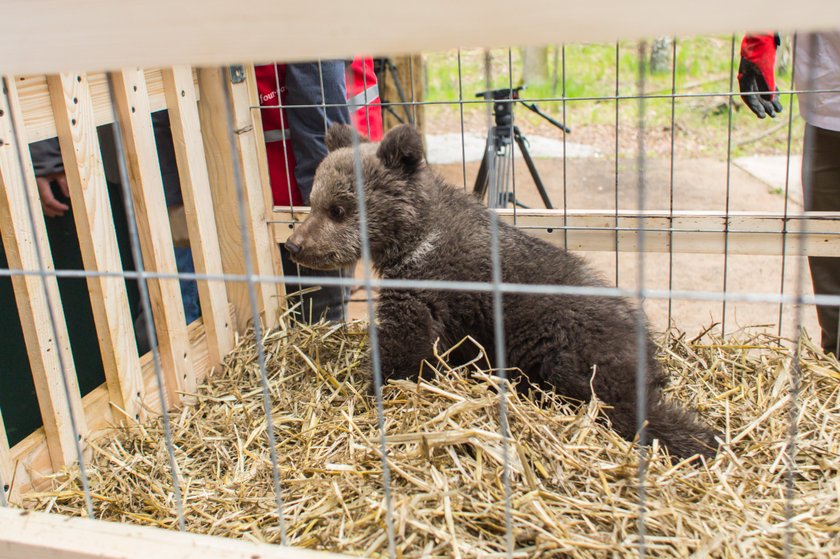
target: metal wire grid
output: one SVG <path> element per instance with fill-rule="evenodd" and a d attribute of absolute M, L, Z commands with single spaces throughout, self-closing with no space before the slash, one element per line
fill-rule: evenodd
<path fill-rule="evenodd" d="M 726 98 L 728 125 L 726 157 L 726 189 L 724 197 L 725 208 L 724 215 L 730 216 L 732 149 L 732 116 L 734 103 L 733 96 L 741 96 L 734 85 L 735 71 L 735 35 L 730 40 L 729 89 L 725 91 L 691 93 L 677 92 L 676 74 L 677 62 L 677 38 L 672 40 L 671 93 L 650 93 L 620 94 L 620 43 L 615 42 L 615 95 L 566 97 L 566 45 L 561 46 L 561 97 L 522 98 L 521 101 L 532 102 L 561 103 L 564 123 L 567 115 L 566 107 L 568 102 L 595 101 L 615 101 L 615 154 L 614 191 L 615 225 L 611 230 L 615 232 L 615 286 L 620 284 L 620 232 L 633 230 L 619 226 L 619 169 L 620 107 L 623 101 L 637 101 L 642 97 L 649 99 L 669 99 L 671 103 L 670 134 L 671 138 L 669 181 L 670 191 L 668 212 L 672 219 L 674 213 L 675 127 L 676 99 Z M 463 79 L 461 69 L 461 50 L 458 54 L 458 105 L 461 118 L 462 156 L 462 172 L 463 186 L 467 190 L 467 178 L 464 139 L 465 132 L 463 112 L 465 105 L 490 104 L 485 100 L 465 99 L 463 93 Z M 564 240 L 568 240 L 568 232 L 577 228 L 568 225 L 567 139 L 564 133 L 561 138 L 563 147 L 563 217 L 562 226 L 555 227 L 563 232 Z M 779 90 L 779 96 L 788 96 L 789 102 L 787 136 L 789 144 L 792 136 L 793 93 L 825 93 L 833 91 L 824 89 L 792 88 Z M 722 286 L 723 293 L 728 291 L 729 268 L 730 261 L 729 246 L 730 233 L 737 231 L 726 221 L 724 225 L 724 244 Z M 390 105 L 409 107 L 416 112 L 418 106 L 451 105 L 451 101 L 417 101 L 413 99 L 398 101 L 388 100 Z M 502 169 L 503 174 L 509 177 L 515 193 L 516 187 L 515 162 L 511 148 L 511 161 L 504 162 L 511 167 Z M 785 179 L 784 237 L 789 233 L 788 222 L 791 217 L 788 207 L 788 174 Z M 668 287 L 673 290 L 673 247 L 670 241 L 668 264 L 669 271 Z M 727 333 L 727 301 L 721 300 L 721 331 Z M 507 49 L 509 84 L 513 86 L 511 49 Z M 490 86 L 489 50 L 485 61 L 486 87 Z M 672 241 L 674 232 L 683 231 L 672 227 L 666 230 L 647 228 L 646 231 L 665 231 Z M 780 282 L 785 282 L 786 245 L 783 249 L 782 268 Z M 781 335 L 784 310 L 780 307 L 778 315 L 778 330 Z M 672 301 L 668 300 L 668 324 L 672 323 Z M 517 206 L 513 205 L 513 222 L 517 225 Z M 296 108 L 313 107 L 313 105 L 295 105 Z M 322 107 L 340 105 L 322 103 Z M 737 229 L 739 233 L 747 232 L 742 229 Z M 270 104 L 262 108 L 274 108 Z"/>
<path fill-rule="evenodd" d="M 616 251 L 616 288 L 557 286 L 556 285 L 521 285 L 502 282 L 498 243 L 498 219 L 491 213 L 492 280 L 489 284 L 479 282 L 385 280 L 370 277 L 370 248 L 366 223 L 366 204 L 359 156 L 357 156 L 355 172 L 362 233 L 362 262 L 365 264 L 365 275 L 361 281 L 342 277 L 269 277 L 254 275 L 248 251 L 245 251 L 246 275 L 164 274 L 144 271 L 139 251 L 139 236 L 133 220 L 134 211 L 132 197 L 129 195 L 124 155 L 120 148 L 120 176 L 126 189 L 125 210 L 130 220 L 130 239 L 137 272 L 108 273 L 69 270 L 45 270 L 37 242 L 39 270 L 0 270 L 0 276 L 40 275 L 50 311 L 51 327 L 56 334 L 53 306 L 46 286 L 47 277 L 120 277 L 140 280 L 142 302 L 147 317 L 145 326 L 151 340 L 155 339 L 146 283 L 150 279 L 171 279 L 171 278 L 248 283 L 265 407 L 267 435 L 270 441 L 272 473 L 277 498 L 277 515 L 283 543 L 286 541 L 282 496 L 255 285 L 262 282 L 300 285 L 364 286 L 370 323 L 374 383 L 379 418 L 380 450 L 383 464 L 383 484 L 390 557 L 396 557 L 390 477 L 384 428 L 382 381 L 377 332 L 374 326 L 373 289 L 383 287 L 404 289 L 440 289 L 491 292 L 493 296 L 495 339 L 499 361 L 497 364 L 499 375 L 504 377 L 506 365 L 501 301 L 504 293 L 569 294 L 636 298 L 640 312 L 638 314 L 637 342 L 640 356 L 636 372 L 640 422 L 645 418 L 645 360 L 641 356 L 646 342 L 644 334 L 644 317 L 641 311 L 644 299 L 665 299 L 669 304 L 668 317 L 671 317 L 670 304 L 674 299 L 721 302 L 725 319 L 725 303 L 735 301 L 778 303 L 780 330 L 784 304 L 795 304 L 795 325 L 801 324 L 803 304 L 840 305 L 840 296 L 803 295 L 804 268 L 798 258 L 796 290 L 792 296 L 784 293 L 784 276 L 778 294 L 727 293 L 728 241 L 725 249 L 723 291 L 703 292 L 673 290 L 673 249 L 669 251 L 669 284 L 668 290 L 649 289 L 645 285 L 644 264 L 645 233 L 651 230 L 637 228 L 639 269 L 636 290 L 622 289 L 618 287 L 618 251 Z M 636 95 L 619 95 L 618 64 L 620 47 L 616 42 L 616 90 L 614 96 L 570 99 L 566 97 L 566 50 L 562 48 L 563 74 L 562 97 L 554 99 L 563 103 L 564 120 L 567 101 L 603 100 L 616 102 L 616 208 L 618 208 L 618 165 L 619 102 L 635 99 L 639 105 L 639 131 L 637 148 L 639 210 L 645 210 L 645 137 L 643 132 L 646 124 L 644 107 L 646 99 L 671 98 L 670 215 L 673 216 L 674 199 L 674 105 L 677 98 L 728 96 L 729 123 L 727 140 L 727 185 L 729 166 L 731 165 L 732 95 L 739 95 L 732 89 L 734 75 L 734 37 L 732 38 L 732 61 L 730 66 L 730 90 L 727 93 L 676 94 L 677 42 L 674 40 L 671 94 L 645 94 L 645 43 L 639 43 L 639 69 Z M 787 448 L 786 515 L 788 521 L 793 518 L 793 483 L 795 473 L 796 417 L 799 384 L 798 343 L 790 389 L 790 434 Z M 499 399 L 500 428 L 504 444 L 504 478 L 506 499 L 506 552 L 511 558 L 514 552 L 510 503 L 510 465 L 507 444 L 510 441 L 505 407 L 505 383 L 502 382 Z M 645 448 L 640 445 L 638 554 L 644 556 L 646 552 L 645 534 Z M 178 520 L 182 531 L 185 526 L 171 431 L 164 427 L 177 504 Z M 88 515 L 94 517 L 91 497 L 83 461 L 81 459 L 81 439 L 71 407 L 71 424 L 75 439 Z M 233 159 L 243 245 L 248 246 L 248 231 L 244 219 L 244 186 L 237 158 Z M 460 51 L 458 52 L 459 99 L 458 103 L 461 114 L 462 156 L 465 154 L 463 108 L 468 103 L 487 103 L 489 120 L 489 102 L 463 99 Z M 163 408 L 164 424 L 168 426 L 165 391 L 156 345 L 152 346 L 156 378 Z M 793 89 L 780 92 L 788 96 L 790 111 L 788 116 L 788 160 L 790 154 L 793 103 Z M 439 102 L 414 101 L 414 69 L 411 68 L 412 101 L 391 102 L 397 104 L 410 105 L 415 116 L 419 105 Z M 232 102 L 226 89 L 228 127 L 232 150 L 236 144 L 232 125 Z M 786 527 L 785 556 L 792 555 L 792 525 Z M 65 360 L 59 347 L 65 394 L 69 405 Z M 787 217 L 794 217 L 785 201 L 785 235 L 793 233 L 787 228 Z M 27 208 L 34 235 L 34 208 Z M 801 235 L 798 256 L 804 253 L 804 235 Z M 18 162 L 22 177 L 26 164 L 21 156 Z M 359 137 L 354 135 L 354 149 L 359 154 Z M 564 235 L 568 232 L 564 203 Z M 563 194 L 566 200 L 565 156 Z M 0 491 L 0 504 L 6 505 L 5 495 Z M 330 105 L 324 102 L 322 81 L 322 110 Z M 464 187 L 466 188 L 466 167 L 463 165 Z M 807 222 L 803 221 L 802 232 L 807 234 Z M 729 214 L 729 189 L 725 195 Z M 509 66 L 509 80 L 512 88 L 512 69 Z M 799 91 L 821 92 L 810 87 Z M 504 169 L 513 173 L 513 165 Z M 617 245 L 619 228 L 615 228 Z M 282 102 L 275 108 L 282 109 Z"/>

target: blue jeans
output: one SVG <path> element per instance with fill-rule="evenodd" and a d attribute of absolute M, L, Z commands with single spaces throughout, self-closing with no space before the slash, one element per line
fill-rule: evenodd
<path fill-rule="evenodd" d="M 199 302 L 197 284 L 196 280 L 186 279 L 180 280 L 180 287 L 185 316 L 188 325 L 201 316 L 201 310 Z M 175 254 L 177 270 L 180 273 L 195 273 L 191 249 L 187 247 L 175 247 Z"/>
<path fill-rule="evenodd" d="M 189 324 L 201 316 L 201 312 L 198 295 L 197 282 L 191 279 L 185 280 L 179 280 L 186 324 Z M 142 356 L 152 348 L 147 334 L 144 311 L 144 307 L 141 303 L 138 315 L 134 320 L 135 334 L 139 352 Z M 176 268 L 179 273 L 195 273 L 191 249 L 187 247 L 175 247 Z"/>
<path fill-rule="evenodd" d="M 285 107 L 295 160 L 295 178 L 299 187 L 304 203 L 308 204 L 316 168 L 327 154 L 325 139 L 326 129 L 333 123 L 350 124 L 350 119 L 346 98 L 345 65 L 343 60 L 326 60 L 319 63 L 287 63 L 285 83 L 288 90 Z M 316 106 L 321 104 L 334 106 Z"/>
<path fill-rule="evenodd" d="M 305 205 L 309 203 L 315 171 L 326 155 L 325 132 L 330 125 L 335 123 L 350 124 L 350 118 L 346 98 L 345 65 L 343 60 L 329 60 L 318 63 L 291 63 L 286 66 L 286 84 L 288 91 L 285 107 L 295 160 L 295 177 Z M 349 288 L 337 286 L 321 286 L 320 290 L 300 297 L 300 319 L 309 323 L 317 321 L 323 317 L 329 321 L 345 320 L 346 304 L 349 299 Z M 325 272 L 299 267 L 292 262 L 287 252 L 281 245 L 281 254 L 285 276 L 339 277 L 341 272 Z M 287 292 L 295 292 L 300 287 L 287 283 Z M 290 298 L 289 304 L 296 302 L 297 298 Z M 317 106 L 322 104 L 335 106 Z"/>

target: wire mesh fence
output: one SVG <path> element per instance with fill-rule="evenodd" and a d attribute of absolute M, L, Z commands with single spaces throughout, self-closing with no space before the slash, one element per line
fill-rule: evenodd
<path fill-rule="evenodd" d="M 253 121 L 257 147 L 268 154 L 259 169 L 267 191 L 255 194 L 240 148 L 244 129 L 236 121 L 244 104 L 231 87 L 250 69 L 231 67 L 217 84 L 225 107 L 220 119 L 229 145 L 236 231 L 243 258 L 240 273 L 145 269 L 149 249 L 138 226 L 132 157 L 125 148 L 126 114 L 115 111 L 115 143 L 125 215 L 134 270 L 53 270 L 38 254 L 37 269 L 7 269 L 1 273 L 11 279 L 38 278 L 55 340 L 62 338 L 51 285 L 62 278 L 136 280 L 146 336 L 150 344 L 177 527 L 187 530 L 185 502 L 202 498 L 179 464 L 185 457 L 173 438 L 173 422 L 179 421 L 160 352 L 168 350 L 148 285 L 173 280 L 243 285 L 253 341 L 267 450 L 278 542 L 294 544 L 288 509 L 300 505 L 283 499 L 285 485 L 300 482 L 283 463 L 285 427 L 274 411 L 287 398 L 270 383 L 272 352 L 262 288 L 283 286 L 303 322 L 332 316 L 339 323 L 355 315 L 366 320 L 381 475 L 381 502 L 369 503 L 385 534 L 366 551 L 397 558 L 406 538 L 405 502 L 395 502 L 395 463 L 384 388 L 389 377 L 401 378 L 416 371 L 396 371 L 394 353 L 414 355 L 417 367 L 458 345 L 463 333 L 473 337 L 488 357 L 496 391 L 503 529 L 495 530 L 497 554 L 515 557 L 534 551 L 521 543 L 523 528 L 513 485 L 522 482 L 521 463 L 511 430 L 509 380 L 552 387 L 545 370 L 559 365 L 521 357 L 562 345 L 563 351 L 543 355 L 569 359 L 589 345 L 607 342 L 598 351 L 632 358 L 631 378 L 618 390 L 631 393 L 633 432 L 620 435 L 635 441 L 635 539 L 613 543 L 640 556 L 676 552 L 658 537 L 659 521 L 647 498 L 650 446 L 659 430 L 649 408 L 661 387 L 651 380 L 651 329 L 714 327 L 723 340 L 750 325 L 777 333 L 792 348 L 785 383 L 789 428 L 779 459 L 784 465 L 777 490 L 784 492 L 783 555 L 799 555 L 808 546 L 794 537 L 805 504 L 797 499 L 799 429 L 803 324 L 812 333 L 829 327 L 823 314 L 817 323 L 811 305 L 837 310 L 840 294 L 808 291 L 806 258 L 836 259 L 839 229 L 836 214 L 808 214 L 808 202 L 791 183 L 793 155 L 803 134 L 794 102 L 840 94 L 840 89 L 821 88 L 814 76 L 796 77 L 798 43 L 816 51 L 816 35 L 803 35 L 793 42 L 791 69 L 780 74 L 778 97 L 784 107 L 778 126 L 761 132 L 739 100 L 738 37 L 668 40 L 669 69 L 651 72 L 647 42 L 554 46 L 553 75 L 524 90 L 518 80 L 523 55 L 515 48 L 428 54 L 421 69 L 410 56 L 400 69 L 388 58 L 256 66 L 250 83 L 257 88 L 244 105 Z M 474 195 L 491 210 L 469 225 L 480 241 L 475 252 L 456 255 L 467 263 L 461 276 L 435 267 L 434 251 L 446 251 L 450 230 L 403 231 L 394 226 L 423 221 L 426 207 L 441 208 L 422 182 Z M 508 232 L 509 225 L 564 248 L 585 253 L 610 283 L 570 275 L 554 282 L 524 276 L 506 260 L 508 254 L 532 251 L 538 269 L 553 264 L 546 245 L 528 244 Z M 552 330 L 532 323 L 533 337 L 512 337 L 529 305 L 563 308 L 592 300 L 623 319 L 607 326 L 590 322 L 616 318 L 603 314 L 583 319 L 562 313 L 552 325 L 568 339 L 552 339 Z M 57 352 L 87 517 L 99 516 L 82 457 L 86 432 L 77 423 L 69 358 L 59 346 Z M 772 192 L 744 172 L 754 145 L 762 155 L 783 153 L 782 192 Z M 4 180 L 5 188 L 20 188 L 34 239 L 40 238 L 29 162 L 18 148 L 17 184 Z M 456 339 L 443 329 L 456 305 L 475 302 L 483 313 Z M 424 152 L 411 151 L 411 137 L 387 134 L 382 116 L 426 127 Z M 732 433 L 720 433 L 694 467 L 708 468 L 715 455 L 731 456 Z M 24 147 L 20 107 L 5 98 L 12 143 Z M 255 196 L 266 199 L 263 226 L 270 231 L 268 244 L 258 239 L 252 216 Z M 335 158 L 315 176 L 307 165 L 343 149 L 352 168 Z M 350 124 L 344 143 L 330 147 L 330 124 Z M 270 251 L 274 274 L 253 258 L 254 247 Z M 586 361 L 586 390 L 593 388 L 599 365 Z M 328 245 L 310 257 L 312 237 L 321 235 Z M 118 106 L 115 81 L 110 79 L 111 105 Z M 451 529 L 460 520 L 449 515 L 440 520 Z M 836 389 L 824 404 L 836 412 Z M 461 232 L 460 216 L 452 217 L 451 230 Z M 597 337 L 612 327 L 621 337 Z M 702 73 L 708 66 L 720 71 L 710 79 Z M 306 328 L 303 323 L 282 324 L 279 328 Z M 418 300 L 425 314 L 412 314 Z M 453 543 L 452 554 L 468 553 Z M 569 331 L 564 320 L 581 325 Z M 393 86 L 385 98 L 388 75 Z"/>

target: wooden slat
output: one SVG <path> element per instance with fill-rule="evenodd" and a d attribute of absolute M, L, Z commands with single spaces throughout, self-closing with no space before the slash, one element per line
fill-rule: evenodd
<path fill-rule="evenodd" d="M 513 4 L 504 0 L 425 0 L 422 10 L 383 0 L 325 0 L 305 3 L 250 0 L 226 2 L 199 0 L 147 0 L 141 4 L 108 0 L 69 2 L 62 0 L 41 0 L 36 10 L 30 2 L 6 2 L 0 22 L 0 59 L 8 73 L 65 71 L 73 67 L 91 70 L 132 66 L 169 66 L 179 64 L 214 65 L 249 60 L 314 60 L 360 53 L 401 53 L 448 49 L 460 46 L 542 45 L 583 41 L 588 42 L 645 37 L 723 33 L 746 29 L 808 30 L 836 27 L 837 0 L 801 0 L 795 3 L 769 0 L 709 0 L 688 15 L 684 3 L 671 0 L 647 0 L 641 5 L 620 0 L 602 0 L 594 2 L 558 2 L 554 0 L 520 0 Z"/>
<path fill-rule="evenodd" d="M 202 141 L 196 94 L 191 68 L 185 66 L 162 70 L 165 92 L 177 160 L 185 212 L 194 264 L 198 273 L 215 275 L 223 273 L 223 269 L 208 173 Z M 207 334 L 211 363 L 218 364 L 233 346 L 233 327 L 230 321 L 226 286 L 220 282 L 198 281 L 199 296 Z"/>
<path fill-rule="evenodd" d="M 62 74 L 48 77 L 51 100 L 71 197 L 75 222 L 85 269 L 118 273 L 123 272 L 119 254 L 113 219 L 94 121 L 92 103 L 86 78 L 83 74 Z M 105 375 L 111 399 L 132 418 L 145 416 L 141 404 L 144 397 L 144 390 L 124 280 L 118 277 L 91 277 L 87 281 Z"/>
<path fill-rule="evenodd" d="M 51 467 L 43 428 L 39 428 L 11 449 L 12 460 L 15 467 L 15 487 L 24 493 L 30 490 L 43 488 L 48 481 L 45 477 L 57 471 Z M 112 403 L 106 386 L 102 385 L 89 393 L 82 399 L 85 416 L 89 418 L 90 438 L 95 438 L 104 434 L 122 414 Z M 203 318 L 199 318 L 187 327 L 195 378 L 200 382 L 206 378 L 215 365 L 210 359 Z M 143 406 L 154 413 L 159 413 L 161 409 L 158 393 L 157 382 L 151 353 L 147 353 L 140 360 L 144 392 Z M 228 308 L 229 320 L 232 320 L 232 309 Z"/>
<path fill-rule="evenodd" d="M 150 527 L 69 517 L 10 508 L 0 510 L 0 555 L 5 559 L 250 559 L 339 559 L 348 557 L 330 553 L 268 544 L 255 543 L 221 537 L 179 532 Z"/>
<path fill-rule="evenodd" d="M 668 252 L 673 244 L 673 253 L 724 254 L 726 221 L 729 225 L 728 252 L 734 255 L 781 255 L 784 249 L 789 254 L 798 254 L 800 239 L 804 238 L 804 254 L 810 256 L 840 256 L 840 213 L 810 212 L 803 217 L 785 217 L 781 214 L 762 212 L 731 212 L 728 219 L 722 213 L 678 211 L 671 217 L 665 212 L 649 211 L 644 213 L 621 210 L 617 220 L 614 212 L 598 210 L 569 210 L 565 217 L 568 234 L 568 249 L 575 251 L 603 251 L 614 252 L 616 248 L 616 223 L 619 230 L 618 250 L 622 252 L 638 252 L 638 228 L 645 227 L 645 251 L 650 252 Z M 562 210 L 517 210 L 515 224 L 532 235 L 546 240 L 564 248 L 564 214 Z M 275 207 L 271 218 L 275 242 L 284 242 L 291 234 L 296 224 L 307 217 L 308 208 L 295 208 L 294 217 L 289 208 Z M 502 220 L 512 224 L 514 220 L 512 210 L 500 210 Z M 784 241 L 782 231 L 786 220 L 788 224 Z M 673 240 L 667 230 L 673 226 Z"/>
<path fill-rule="evenodd" d="M 25 138 L 28 143 L 57 136 L 46 78 L 44 75 L 15 76 L 20 97 L 26 132 Z M 87 75 L 93 106 L 94 120 L 98 126 L 114 121 L 114 112 L 111 104 L 107 74 L 101 72 Z M 166 108 L 161 71 L 155 68 L 145 69 L 150 105 L 153 112 Z"/>
<path fill-rule="evenodd" d="M 146 270 L 169 274 L 177 273 L 173 242 L 170 228 L 149 103 L 143 70 L 127 69 L 113 74 L 114 96 L 123 134 L 124 148 L 144 265 Z M 167 387 L 167 397 L 169 405 L 178 405 L 184 396 L 195 393 L 195 380 L 190 359 L 183 304 L 178 280 L 151 280 L 147 282 L 163 372 Z"/>
<path fill-rule="evenodd" d="M 83 415 L 77 379 L 56 279 L 33 276 L 18 276 L 11 279 L 39 405 L 46 431 L 48 444 L 54 468 L 74 462 L 76 458 L 75 438 L 69 414 L 74 413 L 79 434 L 86 434 L 86 423 Z M 7 95 L 0 95 L 0 205 L 0 222 L 5 250 L 10 269 L 54 269 L 34 174 L 31 163 L 27 164 L 21 177 L 18 153 L 22 133 L 18 129 L 19 137 L 14 137 L 11 119 L 22 122 L 14 81 L 9 79 Z M 54 333 L 49 317 L 48 301 L 45 297 L 42 281 L 46 283 L 47 292 L 54 311 L 56 329 Z M 26 200 L 28 196 L 35 223 L 31 222 Z M 62 371 L 58 350 L 67 369 Z M 36 245 L 41 252 L 42 262 L 37 258 Z M 65 382 L 70 395 L 70 406 L 65 389 Z"/>
<path fill-rule="evenodd" d="M 220 69 L 201 69 L 198 73 L 199 88 L 202 97 L 199 106 L 200 123 L 214 208 L 214 212 L 224 272 L 230 274 L 245 275 L 244 254 L 240 231 L 233 171 L 233 164 L 227 132 L 225 113 L 225 100 L 220 90 L 223 77 Z M 251 314 L 247 286 L 240 282 L 226 282 L 227 296 L 235 310 L 237 332 L 244 332 Z"/>
<path fill-rule="evenodd" d="M 253 63 L 245 66 L 246 81 L 232 86 L 232 96 L 234 104 L 234 121 L 240 142 L 244 172 L 254 214 L 261 219 L 255 220 L 257 252 L 261 274 L 283 276 L 281 255 L 266 222 L 273 206 L 273 200 L 269 176 L 267 151 L 265 143 L 256 75 Z M 278 322 L 279 310 L 285 307 L 285 284 L 281 283 L 261 284 L 264 295 L 272 300 L 272 307 L 266 318 L 266 326 L 270 328 L 283 324 Z"/>
<path fill-rule="evenodd" d="M 199 69 L 199 86 L 201 90 L 200 117 L 224 269 L 227 274 L 246 274 L 239 217 L 240 210 L 237 194 L 226 116 L 227 110 L 224 88 L 228 89 L 239 109 L 235 116 L 236 150 L 244 182 L 246 223 L 253 274 L 270 275 L 275 273 L 273 255 L 278 249 L 272 245 L 266 220 L 266 209 L 259 170 L 254 168 L 256 157 L 253 124 L 247 104 L 247 84 L 232 91 L 225 74 L 221 69 Z M 234 306 L 237 319 L 237 330 L 243 332 L 252 316 L 248 287 L 244 282 L 227 282 L 228 298 Z M 257 285 L 258 311 L 268 327 L 276 323 L 279 309 L 279 296 L 275 285 L 265 283 Z"/>
<path fill-rule="evenodd" d="M 10 490 L 12 487 L 14 469 L 8 440 L 2 413 L 0 409 L 0 492 L 4 493 L 7 502 L 13 500 L 13 495 Z"/>

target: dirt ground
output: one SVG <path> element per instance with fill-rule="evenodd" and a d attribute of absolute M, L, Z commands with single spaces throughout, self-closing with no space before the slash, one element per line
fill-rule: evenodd
<path fill-rule="evenodd" d="M 725 292 L 778 294 L 782 283 L 782 258 L 763 256 L 732 256 L 692 254 L 675 254 L 670 267 L 668 254 L 645 253 L 644 260 L 645 285 L 655 289 L 668 289 L 672 269 L 672 290 L 718 292 L 724 291 L 724 274 L 726 278 Z M 569 209 L 614 209 L 617 183 L 619 208 L 634 209 L 638 206 L 636 160 L 618 160 L 617 182 L 615 160 L 609 157 L 566 160 L 565 196 Z M 674 209 L 723 211 L 727 206 L 727 162 L 713 159 L 678 159 L 674 166 Z M 663 331 L 668 327 L 669 316 L 674 325 L 688 333 L 697 333 L 703 328 L 723 321 L 724 305 L 720 302 L 677 300 L 646 300 L 645 309 L 654 330 Z M 781 319 L 783 335 L 792 336 L 797 314 L 793 306 L 780 309 L 778 304 L 740 303 L 729 302 L 725 305 L 725 326 L 727 334 L 741 327 L 763 326 L 775 332 Z M 734 165 L 730 169 L 729 188 L 730 210 L 783 211 L 785 197 Z M 638 253 L 620 253 L 617 260 L 614 252 L 590 253 L 582 255 L 611 282 L 627 288 L 635 287 L 639 262 Z M 646 160 L 646 209 L 668 210 L 670 202 L 671 166 L 670 158 Z M 562 207 L 564 187 L 563 161 L 559 159 L 538 159 L 537 166 L 555 207 Z M 785 266 L 784 289 L 786 293 L 797 293 L 797 278 L 802 277 L 802 293 L 811 293 L 810 275 L 804 258 L 788 257 Z M 517 158 L 514 165 L 517 199 L 531 207 L 543 207 L 522 159 Z M 466 181 L 461 163 L 435 166 L 437 170 L 455 185 L 472 187 L 479 162 L 471 162 L 466 164 Z M 802 322 L 810 336 L 818 336 L 819 330 L 814 307 L 805 305 L 802 310 Z M 351 317 L 367 317 L 363 291 L 356 291 L 351 309 Z"/>

